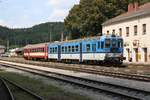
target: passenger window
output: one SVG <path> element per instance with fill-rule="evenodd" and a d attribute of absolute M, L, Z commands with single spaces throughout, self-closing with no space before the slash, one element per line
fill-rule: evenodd
<path fill-rule="evenodd" d="M 68 51 L 66 46 L 65 48 L 65 52 L 67 52 Z"/>
<path fill-rule="evenodd" d="M 72 52 L 74 52 L 74 46 L 72 46 Z"/>
<path fill-rule="evenodd" d="M 96 49 L 96 44 L 93 44 L 92 47 L 92 49 L 95 53 Z"/>
<path fill-rule="evenodd" d="M 86 47 L 86 51 L 89 52 L 90 52 L 90 44 L 87 44 Z"/>
<path fill-rule="evenodd" d="M 104 47 L 104 42 L 101 42 L 101 49 L 105 48 Z"/>
<path fill-rule="evenodd" d="M 57 53 L 57 47 L 55 47 L 55 53 Z"/>
<path fill-rule="evenodd" d="M 75 49 L 76 47 L 76 52 L 80 51 L 79 50 L 79 46 L 77 44 L 76 46 Z"/>
<path fill-rule="evenodd" d="M 62 53 L 64 53 L 64 47 L 62 47 Z"/>
<path fill-rule="evenodd" d="M 53 49 L 53 53 L 55 53 L 54 47 Z"/>
<path fill-rule="evenodd" d="M 105 44 L 105 48 L 110 48 L 110 39 L 106 39 Z"/>
<path fill-rule="evenodd" d="M 71 52 L 71 46 L 69 46 L 68 49 L 69 52 Z"/>

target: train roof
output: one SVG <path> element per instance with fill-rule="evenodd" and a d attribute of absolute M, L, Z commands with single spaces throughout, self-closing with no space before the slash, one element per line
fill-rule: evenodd
<path fill-rule="evenodd" d="M 101 36 L 98 36 L 90 37 L 79 39 L 71 40 L 60 42 L 61 41 L 50 43 L 52 45 L 57 44 L 70 43 L 74 42 L 87 41 L 95 40 L 99 39 L 103 39 L 109 37 L 115 37 L 119 38 L 119 36 L 113 35 L 105 35 Z"/>
<path fill-rule="evenodd" d="M 44 47 L 44 46 L 49 44 L 52 45 L 56 45 L 66 43 L 78 42 L 83 41 L 88 41 L 92 40 L 103 39 L 107 37 L 117 37 L 119 36 L 109 35 L 105 35 L 101 36 L 98 36 L 90 37 L 79 39 L 71 40 L 60 42 L 61 41 L 50 42 L 35 44 L 30 44 L 25 46 L 24 49 L 29 48 L 37 48 Z"/>
<path fill-rule="evenodd" d="M 58 41 L 60 42 L 55 42 L 51 43 L 51 45 L 55 44 L 59 44 L 68 43 L 75 42 L 86 41 L 99 39 L 103 36 L 95 36 L 93 37 L 89 37 L 80 39 L 70 40 L 64 41 L 62 42 Z"/>
<path fill-rule="evenodd" d="M 37 48 L 44 47 L 44 46 L 49 44 L 51 42 L 46 42 L 48 43 L 44 43 L 34 44 L 29 44 L 24 47 L 24 49 L 29 48 Z"/>

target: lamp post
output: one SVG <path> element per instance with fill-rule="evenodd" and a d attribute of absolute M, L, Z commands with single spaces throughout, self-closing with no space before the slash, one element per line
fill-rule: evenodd
<path fill-rule="evenodd" d="M 51 35 L 53 27 L 53 24 L 48 24 L 48 41 L 51 42 Z"/>

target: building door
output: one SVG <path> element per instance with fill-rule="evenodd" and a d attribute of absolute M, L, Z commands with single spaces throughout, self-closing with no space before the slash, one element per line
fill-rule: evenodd
<path fill-rule="evenodd" d="M 144 61 L 147 62 L 147 48 L 143 48 L 144 52 Z"/>
<path fill-rule="evenodd" d="M 138 53 L 138 49 L 136 47 L 135 52 L 135 60 L 137 63 L 139 59 L 137 58 L 139 58 Z"/>
<path fill-rule="evenodd" d="M 130 60 L 130 49 L 127 48 L 126 51 L 127 49 L 127 55 L 128 57 L 127 56 L 129 62 Z"/>

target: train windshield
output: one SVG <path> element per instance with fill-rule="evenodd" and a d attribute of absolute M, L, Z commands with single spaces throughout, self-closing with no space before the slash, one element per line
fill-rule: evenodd
<path fill-rule="evenodd" d="M 105 44 L 105 48 L 110 48 L 110 39 L 106 39 Z"/>
<path fill-rule="evenodd" d="M 117 43 L 118 42 L 114 39 L 112 39 L 112 47 L 115 48 Z"/>
<path fill-rule="evenodd" d="M 118 41 L 118 48 L 122 48 L 123 46 L 123 41 L 124 40 L 120 39 Z"/>

